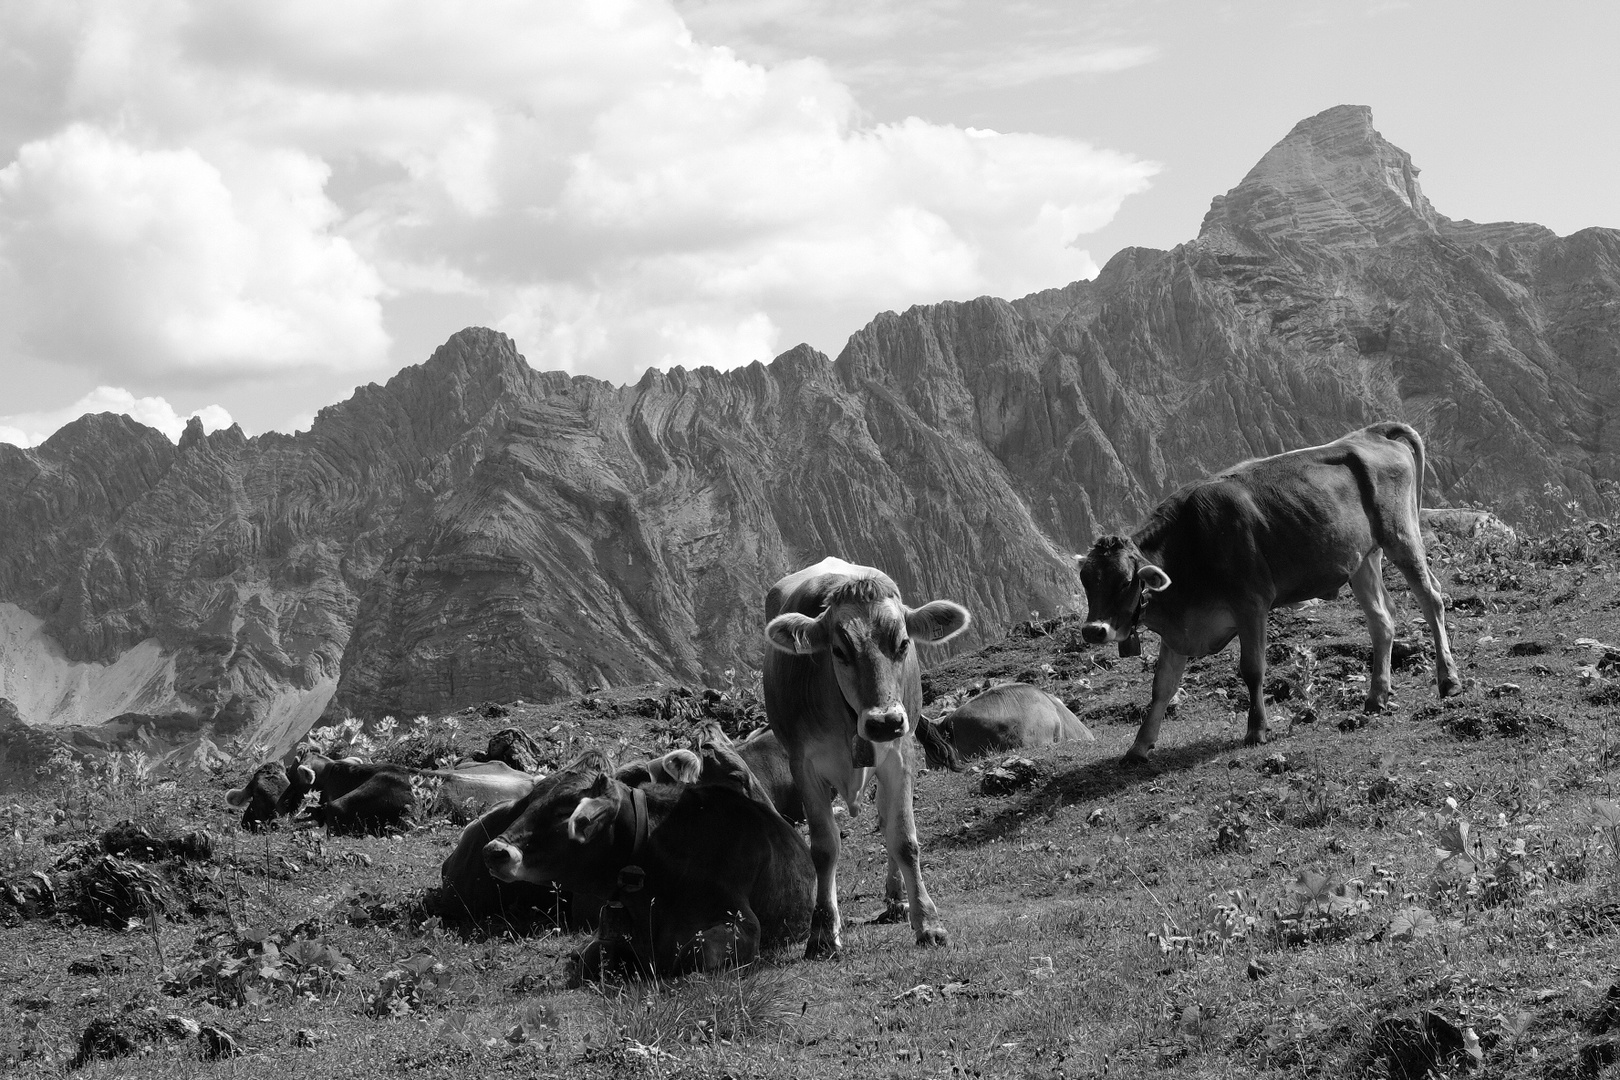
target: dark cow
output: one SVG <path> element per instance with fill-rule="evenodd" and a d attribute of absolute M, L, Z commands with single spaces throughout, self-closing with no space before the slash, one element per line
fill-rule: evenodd
<path fill-rule="evenodd" d="M 1439 587 L 1429 571 L 1418 524 L 1425 449 L 1418 432 L 1403 423 L 1374 424 L 1324 445 L 1249 461 L 1183 488 L 1160 504 L 1131 537 L 1104 536 L 1079 563 L 1089 608 L 1082 635 L 1089 643 L 1132 642 L 1138 625 L 1156 632 L 1161 640 L 1149 711 L 1124 761 L 1145 761 L 1189 659 L 1217 652 L 1237 636 L 1240 644 L 1240 670 L 1250 695 L 1246 746 L 1265 742 L 1267 732 L 1263 695 L 1268 610 L 1314 598 L 1333 598 L 1347 582 L 1366 615 L 1373 644 L 1366 710 L 1377 711 L 1389 701 L 1393 623 L 1381 575 L 1385 553 L 1406 579 L 1428 625 L 1434 644 L 1439 695 L 1457 694 L 1461 685 L 1445 631 Z"/>
<path fill-rule="evenodd" d="M 575 927 L 586 914 L 572 897 L 554 884 L 499 880 L 491 875 L 484 859 L 484 848 L 514 822 L 520 812 L 521 799 L 500 803 L 466 826 L 453 850 L 441 865 L 441 888 L 439 892 L 438 913 L 448 917 L 484 918 L 493 916 L 515 921 L 532 917 L 536 912 L 559 927 Z M 554 781 L 549 777 L 539 782 L 543 785 Z"/>
<path fill-rule="evenodd" d="M 244 787 L 227 792 L 227 801 L 233 806 L 244 806 L 243 827 L 253 829 L 272 819 L 296 813 L 311 790 L 320 795 L 320 805 L 311 809 L 311 818 L 339 831 L 374 829 L 399 824 L 415 805 L 419 785 L 430 781 L 446 801 L 483 808 L 527 794 L 537 778 L 500 762 L 464 763 L 451 769 L 422 770 L 389 763 L 366 762 L 354 757 L 332 759 L 320 754 L 307 754 L 298 765 L 282 768 L 274 763 L 259 766 Z"/>
<path fill-rule="evenodd" d="M 482 851 L 490 873 L 500 881 L 545 883 L 606 901 L 597 938 L 570 960 L 570 982 L 577 984 L 613 969 L 672 974 L 751 962 L 763 946 L 794 940 L 807 929 L 812 902 L 814 874 L 809 851 L 800 835 L 763 799 L 751 797 L 738 780 L 748 769 L 731 754 L 704 748 L 704 776 L 692 784 L 657 783 L 635 788 L 618 779 L 605 758 L 594 750 L 538 786 L 516 805 L 512 822 Z"/>
<path fill-rule="evenodd" d="M 922 880 L 912 802 L 916 748 L 912 734 L 921 715 L 920 671 L 912 643 L 942 643 L 965 629 L 971 619 L 964 607 L 948 601 L 934 601 L 914 609 L 905 605 L 893 580 L 879 570 L 829 558 L 778 580 L 766 596 L 767 638 L 773 647 L 766 653 L 763 679 L 768 721 L 783 743 L 808 821 L 817 877 L 816 906 L 806 956 L 828 958 L 841 948 L 841 923 L 837 905 L 836 870 L 841 840 L 832 812 L 832 796 L 841 795 L 851 815 L 859 811 L 857 796 L 876 769 L 879 813 L 889 859 L 884 893 L 894 911 L 905 901 L 918 944 L 946 944 L 949 937 Z"/>
<path fill-rule="evenodd" d="M 1063 703 L 1048 693 L 1026 683 L 1012 683 L 991 688 L 964 703 L 940 723 L 962 756 L 971 757 L 1004 750 L 1043 746 L 1066 741 L 1094 742 L 1093 734 Z"/>
<path fill-rule="evenodd" d="M 289 786 L 288 768 L 278 761 L 259 765 L 241 788 L 228 790 L 226 800 L 230 806 L 244 808 L 240 826 L 245 830 L 256 831 L 275 820 L 281 812 L 280 803 Z"/>

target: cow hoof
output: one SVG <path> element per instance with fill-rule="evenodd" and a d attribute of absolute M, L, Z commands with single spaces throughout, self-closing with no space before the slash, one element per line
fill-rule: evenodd
<path fill-rule="evenodd" d="M 1134 746 L 1120 759 L 1119 765 L 1123 768 L 1130 768 L 1145 767 L 1150 763 L 1149 752 L 1151 748 L 1141 749 Z"/>
<path fill-rule="evenodd" d="M 1460 694 L 1463 689 L 1462 681 L 1453 675 L 1440 679 L 1438 686 L 1438 697 L 1444 698 Z"/>
<path fill-rule="evenodd" d="M 933 946 L 948 947 L 950 943 L 948 933 L 943 926 L 928 926 L 916 932 L 916 945 L 926 947 Z"/>
<path fill-rule="evenodd" d="M 1381 695 L 1376 697 L 1370 696 L 1365 700 L 1363 710 L 1367 714 L 1377 714 L 1386 711 L 1392 703 L 1387 695 Z"/>
<path fill-rule="evenodd" d="M 805 953 L 805 960 L 820 961 L 836 959 L 841 950 L 841 944 L 835 940 L 820 940 L 812 939 L 807 945 Z"/>
<path fill-rule="evenodd" d="M 1245 747 L 1251 747 L 1264 744 L 1268 742 L 1268 731 L 1265 729 L 1247 731 L 1244 740 Z"/>
<path fill-rule="evenodd" d="M 873 924 L 890 924 L 903 923 L 909 921 L 909 908 L 905 901 L 889 901 L 884 911 L 872 919 Z"/>

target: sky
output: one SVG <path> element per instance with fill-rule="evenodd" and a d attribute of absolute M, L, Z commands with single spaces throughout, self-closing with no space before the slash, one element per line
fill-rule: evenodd
<path fill-rule="evenodd" d="M 1123 246 L 1170 247 L 1195 237 L 1206 209 L 1301 119 L 1338 104 L 1370 105 L 1378 130 L 1413 156 L 1432 204 L 1453 219 L 1538 221 L 1563 235 L 1591 225 L 1620 227 L 1620 64 L 1620 5 L 1554 0 L 1237 0 L 480 0 L 464 5 L 383 0 L 0 0 L 0 440 L 31 446 L 83 412 L 122 411 L 177 438 L 192 414 L 210 430 L 238 421 L 248 433 L 305 429 L 318 409 L 422 359 L 462 326 L 489 325 L 510 335 L 532 366 L 629 382 L 650 366 L 741 366 L 806 342 L 832 356 L 877 312 L 986 294 L 1011 297 L 1089 277 Z"/>

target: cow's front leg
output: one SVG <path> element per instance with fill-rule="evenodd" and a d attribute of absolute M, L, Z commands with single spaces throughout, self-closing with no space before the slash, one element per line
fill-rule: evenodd
<path fill-rule="evenodd" d="M 920 846 L 918 842 L 913 811 L 912 753 L 898 751 L 887 754 L 878 765 L 878 797 L 881 822 L 891 869 L 897 865 L 906 890 L 910 920 L 918 945 L 949 945 L 949 936 L 927 891 L 920 869 Z"/>
<path fill-rule="evenodd" d="M 1265 609 L 1240 612 L 1237 617 L 1240 650 L 1239 669 L 1250 696 L 1247 728 L 1244 740 L 1244 746 L 1254 746 L 1267 742 L 1268 726 L 1264 703 L 1264 681 L 1266 666 L 1267 626 Z"/>
<path fill-rule="evenodd" d="M 796 761 L 792 765 L 793 780 L 801 795 L 809 829 L 812 860 L 817 876 L 815 903 L 805 955 L 806 959 L 830 959 L 841 950 L 841 921 L 838 907 L 836 870 L 841 846 L 839 831 L 832 813 L 832 790 L 821 776 Z"/>
<path fill-rule="evenodd" d="M 759 920 L 743 899 L 739 909 L 730 913 L 726 919 L 701 931 L 687 946 L 695 954 L 696 966 L 703 971 L 719 971 L 728 967 L 745 965 L 757 959 L 761 932 Z"/>
<path fill-rule="evenodd" d="M 1161 726 L 1172 698 L 1180 685 L 1188 659 L 1188 655 L 1177 652 L 1162 640 L 1155 665 L 1152 696 L 1147 715 L 1139 729 L 1135 741 L 1122 760 L 1122 764 L 1131 765 L 1145 763 L 1159 736 Z"/>
<path fill-rule="evenodd" d="M 888 857 L 884 887 L 885 910 L 877 916 L 875 921 L 880 924 L 904 923 L 909 921 L 909 911 L 906 897 L 904 881 L 899 863 L 892 855 Z M 878 804 L 879 830 L 887 838 L 887 833 L 884 824 L 884 806 L 881 799 Z"/>

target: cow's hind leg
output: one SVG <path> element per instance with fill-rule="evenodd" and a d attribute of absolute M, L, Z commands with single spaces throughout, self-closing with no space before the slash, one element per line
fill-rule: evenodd
<path fill-rule="evenodd" d="M 1351 588 L 1366 617 L 1372 648 L 1369 664 L 1369 686 L 1364 706 L 1366 712 L 1378 712 L 1386 706 L 1391 696 L 1391 654 L 1394 632 L 1393 620 L 1389 610 L 1388 597 L 1382 581 L 1382 551 L 1374 549 L 1351 576 Z"/>
<path fill-rule="evenodd" d="M 841 921 L 838 907 L 836 873 L 841 843 L 838 828 L 832 813 L 830 785 L 817 773 L 796 759 L 791 766 L 795 784 L 801 795 L 809 829 L 812 861 L 817 877 L 815 901 L 805 955 L 806 959 L 826 959 L 836 956 L 841 947 Z"/>
<path fill-rule="evenodd" d="M 1267 612 L 1263 607 L 1236 613 L 1240 651 L 1239 668 L 1250 697 L 1244 746 L 1253 746 L 1265 743 L 1268 737 L 1268 726 L 1264 703 L 1264 681 L 1266 666 L 1267 628 Z"/>
<path fill-rule="evenodd" d="M 1162 722 L 1167 712 L 1170 702 L 1180 685 L 1188 659 L 1187 655 L 1174 651 L 1162 639 L 1154 671 L 1153 690 L 1147 716 L 1139 728 L 1135 741 L 1120 763 L 1127 766 L 1145 763 L 1158 738 Z"/>
<path fill-rule="evenodd" d="M 886 755 L 878 765 L 878 795 L 881 822 L 891 867 L 897 864 L 906 888 L 910 921 L 918 945 L 949 945 L 949 936 L 928 893 L 920 871 L 920 853 L 913 811 L 912 770 L 911 753 L 893 752 Z"/>
<path fill-rule="evenodd" d="M 1440 591 L 1430 570 L 1420 537 L 1414 538 L 1403 536 L 1395 543 L 1386 546 L 1389 555 L 1406 580 L 1427 624 L 1435 651 L 1438 694 L 1441 698 L 1461 693 L 1462 685 L 1450 647 L 1444 620 L 1444 606 Z"/>

